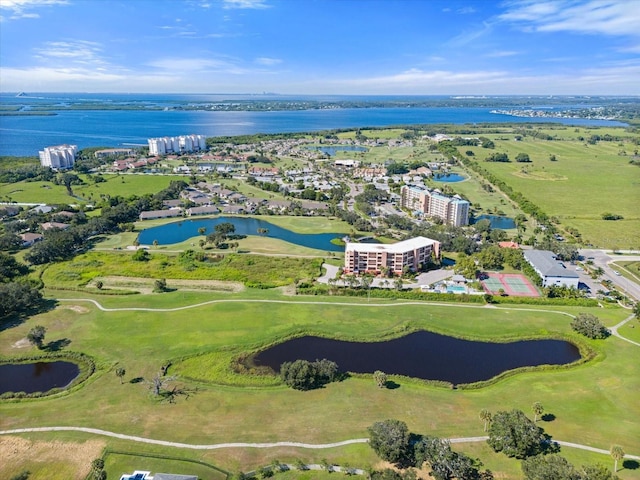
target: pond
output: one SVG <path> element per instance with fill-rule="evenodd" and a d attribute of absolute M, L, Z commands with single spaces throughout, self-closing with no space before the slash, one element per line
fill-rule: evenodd
<path fill-rule="evenodd" d="M 318 151 L 330 156 L 335 156 L 339 151 L 354 152 L 365 152 L 369 150 L 365 147 L 357 146 L 350 146 L 346 145 L 344 146 L 310 146 L 306 148 Z"/>
<path fill-rule="evenodd" d="M 448 183 L 453 183 L 462 181 L 466 179 L 464 176 L 456 173 L 436 173 L 433 175 L 433 179 L 435 182 Z"/>
<path fill-rule="evenodd" d="M 8 364 L 0 365 L 0 394 L 8 392 L 23 392 L 28 393 L 41 392 L 45 392 L 54 388 L 63 388 L 70 384 L 79 374 L 79 366 L 75 363 L 63 361 L 57 361 L 53 362 L 38 362 L 23 364 Z"/>
<path fill-rule="evenodd" d="M 492 229 L 502 229 L 504 230 L 517 228 L 514 219 L 510 217 L 498 215 L 494 215 L 484 214 L 486 215 L 481 215 L 475 218 L 472 223 L 474 224 L 483 219 L 489 219 L 490 223 Z"/>
<path fill-rule="evenodd" d="M 257 218 L 245 217 L 223 217 L 182 221 L 145 229 L 139 233 L 138 242 L 142 245 L 151 245 L 156 240 L 161 245 L 174 244 L 200 235 L 198 231 L 201 228 L 206 228 L 205 236 L 214 231 L 216 225 L 223 223 L 232 223 L 235 228 L 235 234 L 244 235 L 258 235 L 258 229 L 267 229 L 267 233 L 263 236 L 280 239 L 290 243 L 310 248 L 326 251 L 344 251 L 344 246 L 332 244 L 330 240 L 343 238 L 345 234 L 335 233 L 307 234 L 297 233 Z"/>
<path fill-rule="evenodd" d="M 488 380 L 503 372 L 521 367 L 550 364 L 555 365 L 569 364 L 581 358 L 578 348 L 569 342 L 558 340 L 531 340 L 506 343 L 494 343 L 464 340 L 425 331 L 419 331 L 400 338 L 382 342 L 347 342 L 311 336 L 296 338 L 276 345 L 255 355 L 253 360 L 256 365 L 268 366 L 278 372 L 283 362 L 301 359 L 311 361 L 324 358 L 336 362 L 341 370 L 356 373 L 372 373 L 377 370 L 390 374 L 395 374 L 428 380 L 436 380 L 459 384 Z"/>

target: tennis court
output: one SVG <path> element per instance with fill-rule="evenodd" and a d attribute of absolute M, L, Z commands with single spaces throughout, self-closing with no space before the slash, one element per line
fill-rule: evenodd
<path fill-rule="evenodd" d="M 499 295 L 501 288 L 508 296 L 521 296 L 538 297 L 539 295 L 538 291 L 524 275 L 518 274 L 485 273 L 486 277 L 482 281 L 483 288 L 487 293 Z"/>

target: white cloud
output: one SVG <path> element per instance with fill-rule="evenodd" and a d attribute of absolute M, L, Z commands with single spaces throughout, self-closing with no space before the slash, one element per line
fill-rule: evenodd
<path fill-rule="evenodd" d="M 463 7 L 456 10 L 456 13 L 464 15 L 467 14 L 471 14 L 476 12 L 476 10 L 475 8 L 471 6 L 466 6 L 468 7 Z"/>
<path fill-rule="evenodd" d="M 215 68 L 223 68 L 231 65 L 227 62 L 203 58 L 164 58 L 145 63 L 146 65 L 157 69 L 187 72 L 200 71 Z"/>
<path fill-rule="evenodd" d="M 636 0 L 562 0 L 550 1 L 528 0 L 517 0 L 506 3 L 507 11 L 497 17 L 502 21 L 519 25 L 526 30 L 545 32 L 553 32 L 564 31 L 589 34 L 601 34 L 613 36 L 640 36 L 640 2 Z"/>
<path fill-rule="evenodd" d="M 108 63 L 101 56 L 102 50 L 102 46 L 94 42 L 79 40 L 72 40 L 68 41 L 47 42 L 42 47 L 35 49 L 35 58 L 46 64 L 52 64 L 57 66 L 63 60 L 68 66 L 76 64 L 99 66 L 104 66 Z"/>
<path fill-rule="evenodd" d="M 489 53 L 483 56 L 490 58 L 501 58 L 506 57 L 515 56 L 520 54 L 520 52 L 516 51 L 497 51 Z"/>
<path fill-rule="evenodd" d="M 270 5 L 266 4 L 264 0 L 223 0 L 223 8 L 228 9 L 261 9 L 270 8 Z"/>
<path fill-rule="evenodd" d="M 466 31 L 450 40 L 446 44 L 451 47 L 462 47 L 477 40 L 482 37 L 490 33 L 493 29 L 493 24 L 489 22 L 483 22 L 482 26 L 478 27 L 473 30 Z"/>
<path fill-rule="evenodd" d="M 568 95 L 581 94 L 598 95 L 609 94 L 613 89 L 621 94 L 640 95 L 640 85 L 636 80 L 640 75 L 640 64 L 624 64 L 600 68 L 586 69 L 565 74 L 548 74 L 532 75 L 503 70 L 461 71 L 449 71 L 443 70 L 425 71 L 417 69 L 411 69 L 397 74 L 365 78 L 357 78 L 327 81 L 325 89 L 330 88 L 332 93 L 357 92 L 363 94 L 396 94 L 400 93 L 421 95 L 438 94 L 486 94 L 491 95 L 514 94 L 564 94 Z"/>
<path fill-rule="evenodd" d="M 403 88 L 412 88 L 431 85 L 448 86 L 454 87 L 458 84 L 470 85 L 471 84 L 480 84 L 506 76 L 508 72 L 496 71 L 458 72 L 440 70 L 428 71 L 413 68 L 406 71 L 392 75 L 350 80 L 346 81 L 347 84 L 366 86 L 377 85 L 396 88 L 399 92 Z"/>
<path fill-rule="evenodd" d="M 38 13 L 34 13 L 29 11 L 43 7 L 49 7 L 57 5 L 67 5 L 69 0 L 0 0 L 0 11 L 9 11 L 12 13 L 8 18 L 12 20 L 26 18 L 37 18 L 41 17 Z M 6 20 L 7 17 L 1 16 L 2 21 Z"/>
<path fill-rule="evenodd" d="M 277 65 L 282 63 L 282 60 L 280 59 L 265 57 L 259 57 L 254 60 L 255 63 L 259 65 L 268 66 L 272 66 Z"/>

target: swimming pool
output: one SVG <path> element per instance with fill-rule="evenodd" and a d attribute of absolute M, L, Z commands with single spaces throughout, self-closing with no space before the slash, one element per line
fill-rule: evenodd
<path fill-rule="evenodd" d="M 466 293 L 467 291 L 466 286 L 449 285 L 447 287 L 447 293 Z"/>

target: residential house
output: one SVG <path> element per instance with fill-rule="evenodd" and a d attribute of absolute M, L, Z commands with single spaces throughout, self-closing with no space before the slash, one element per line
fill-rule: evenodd
<path fill-rule="evenodd" d="M 146 220 L 162 218 L 167 218 L 178 217 L 182 216 L 183 212 L 181 208 L 173 208 L 175 209 L 164 210 L 144 211 L 140 213 L 139 218 L 141 220 Z"/>
<path fill-rule="evenodd" d="M 40 225 L 41 229 L 44 231 L 56 229 L 60 230 L 64 230 L 69 229 L 71 225 L 69 224 L 57 222 L 46 222 L 41 224 Z"/>
<path fill-rule="evenodd" d="M 182 200 L 180 199 L 170 199 L 168 200 L 163 200 L 162 205 L 163 203 L 163 207 L 168 208 L 176 208 L 181 206 L 182 204 Z"/>
<path fill-rule="evenodd" d="M 210 205 L 206 206 L 192 207 L 186 210 L 189 216 L 200 215 L 214 215 L 220 213 L 220 210 L 215 206 Z"/>
<path fill-rule="evenodd" d="M 131 474 L 123 474 L 120 478 L 120 480 L 198 480 L 198 477 L 193 475 L 172 474 L 166 473 L 157 473 L 151 477 L 151 471 L 135 471 Z"/>
<path fill-rule="evenodd" d="M 242 214 L 246 213 L 246 211 L 244 207 L 239 205 L 227 205 L 223 207 L 222 212 L 224 214 Z"/>
<path fill-rule="evenodd" d="M 42 234 L 36 233 L 28 232 L 19 235 L 22 241 L 22 246 L 24 247 L 28 247 L 39 241 L 40 241 L 44 238 Z"/>

